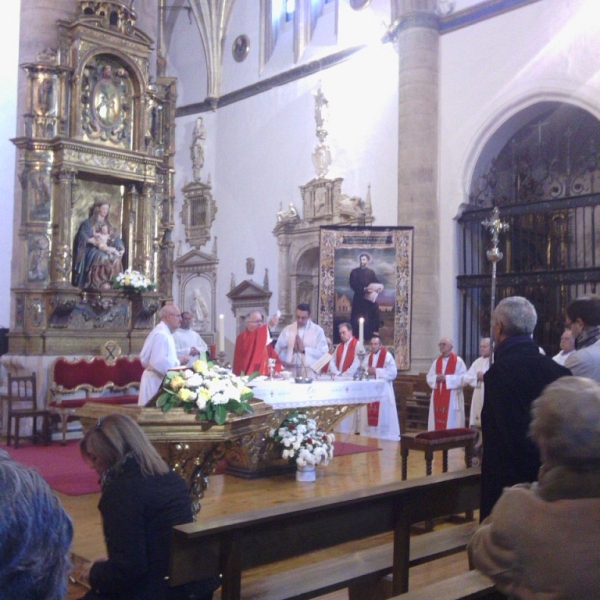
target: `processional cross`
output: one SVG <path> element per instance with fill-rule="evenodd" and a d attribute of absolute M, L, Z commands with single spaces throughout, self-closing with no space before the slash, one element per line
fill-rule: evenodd
<path fill-rule="evenodd" d="M 490 357 L 490 363 L 493 362 L 493 356 L 494 334 L 491 322 L 492 317 L 495 307 L 496 285 L 496 264 L 503 259 L 503 253 L 498 249 L 499 239 L 499 234 L 509 230 L 509 224 L 501 220 L 498 207 L 495 205 L 490 216 L 486 220 L 482 221 L 482 225 L 488 229 L 492 236 L 492 247 L 486 253 L 487 258 L 492 264 L 491 299 L 490 324 L 490 336 L 492 347 L 492 353 Z"/>

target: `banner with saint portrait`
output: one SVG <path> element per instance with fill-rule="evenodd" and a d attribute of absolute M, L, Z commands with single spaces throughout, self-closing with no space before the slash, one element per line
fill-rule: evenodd
<path fill-rule="evenodd" d="M 378 334 L 383 345 L 393 350 L 398 370 L 410 370 L 411 305 L 412 281 L 413 227 L 359 227 L 327 226 L 321 227 L 320 239 L 319 306 L 318 313 L 319 323 L 334 344 L 339 342 L 338 325 L 344 322 L 351 323 L 355 337 L 359 338 L 359 329 L 363 329 L 364 341 L 367 351 L 372 334 Z"/>

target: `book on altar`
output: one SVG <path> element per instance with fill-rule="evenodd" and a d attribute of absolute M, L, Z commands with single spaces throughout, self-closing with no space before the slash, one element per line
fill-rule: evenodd
<path fill-rule="evenodd" d="M 309 368 L 316 372 L 317 372 L 328 364 L 332 358 L 332 354 L 328 353 L 327 353 L 319 359 L 309 366 Z"/>

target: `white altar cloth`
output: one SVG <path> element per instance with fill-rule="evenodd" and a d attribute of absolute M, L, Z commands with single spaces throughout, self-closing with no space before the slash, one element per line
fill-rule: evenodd
<path fill-rule="evenodd" d="M 380 380 L 368 380 L 356 381 L 352 380 L 324 381 L 317 380 L 309 384 L 299 384 L 289 380 L 265 380 L 258 378 L 248 384 L 253 388 L 254 396 L 276 409 L 288 409 L 308 407 L 354 404 L 364 404 L 372 402 L 385 400 L 387 392 L 386 381 Z"/>

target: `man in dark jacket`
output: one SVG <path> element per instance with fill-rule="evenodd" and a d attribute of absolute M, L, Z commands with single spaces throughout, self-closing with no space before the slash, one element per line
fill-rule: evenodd
<path fill-rule="evenodd" d="M 492 326 L 496 345 L 493 364 L 484 376 L 484 403 L 481 416 L 483 441 L 482 482 L 480 516 L 481 521 L 488 516 L 505 488 L 519 483 L 536 481 L 540 465 L 539 452 L 528 437 L 531 404 L 548 384 L 557 379 L 571 374 L 569 370 L 541 353 L 531 337 L 538 318 L 534 307 L 526 298 L 516 296 L 504 299 L 497 306 L 492 317 Z"/>

